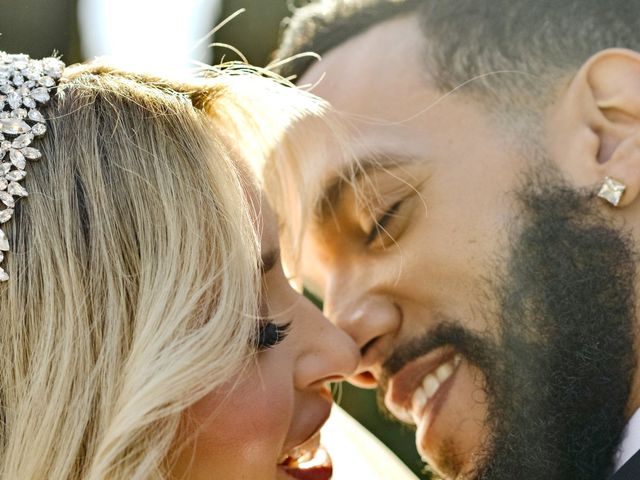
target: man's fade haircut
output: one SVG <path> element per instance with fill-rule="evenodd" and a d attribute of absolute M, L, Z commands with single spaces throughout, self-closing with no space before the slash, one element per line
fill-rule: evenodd
<path fill-rule="evenodd" d="M 375 25 L 400 15 L 417 14 L 424 34 L 423 54 L 427 75 L 435 87 L 444 93 L 464 85 L 463 92 L 474 96 L 483 103 L 501 109 L 518 107 L 539 110 L 552 103 L 557 88 L 569 80 L 587 59 L 600 50 L 617 47 L 640 51 L 640 0 L 339 0 L 316 0 L 295 11 L 292 17 L 286 21 L 281 44 L 275 58 L 283 59 L 305 52 L 312 51 L 322 55 Z M 303 57 L 284 64 L 279 69 L 279 73 L 299 79 L 315 60 L 309 57 Z"/>

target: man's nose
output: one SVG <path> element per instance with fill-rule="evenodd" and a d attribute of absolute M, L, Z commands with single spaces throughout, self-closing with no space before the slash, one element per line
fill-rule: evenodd
<path fill-rule="evenodd" d="M 400 323 L 400 313 L 397 307 L 385 295 L 368 295 L 360 299 L 344 299 L 337 308 L 327 307 L 326 312 L 329 319 L 342 330 L 349 334 L 363 353 L 378 340 L 385 336 L 396 332 Z"/>
<path fill-rule="evenodd" d="M 333 287 L 326 292 L 325 303 L 325 314 L 332 322 L 352 338 L 360 350 L 362 356 L 362 360 L 358 368 L 358 373 L 369 372 L 384 361 L 389 352 L 386 351 L 389 347 L 392 340 L 399 331 L 402 321 L 402 314 L 400 309 L 394 301 L 386 294 L 363 291 L 359 293 L 344 283 L 341 288 Z M 370 372 L 366 376 L 371 377 Z"/>

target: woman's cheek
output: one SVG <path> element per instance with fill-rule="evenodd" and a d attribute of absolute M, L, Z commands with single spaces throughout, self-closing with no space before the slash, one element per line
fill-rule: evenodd
<path fill-rule="evenodd" d="M 187 424 L 192 426 L 195 439 L 186 455 L 191 454 L 193 471 L 203 474 L 236 475 L 232 478 L 244 478 L 239 475 L 260 475 L 251 478 L 271 478 L 271 469 L 275 477 L 276 465 L 287 438 L 289 427 L 293 412 L 293 395 L 289 394 L 291 387 L 274 375 L 269 375 L 268 369 L 256 367 L 253 372 L 245 372 L 242 383 L 234 382 L 211 393 L 192 406 L 188 413 L 190 420 Z"/>

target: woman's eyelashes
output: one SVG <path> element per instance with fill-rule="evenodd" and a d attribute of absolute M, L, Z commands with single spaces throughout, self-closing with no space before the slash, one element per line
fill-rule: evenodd
<path fill-rule="evenodd" d="M 275 346 L 284 340 L 290 331 L 291 327 L 291 321 L 284 324 L 277 324 L 273 321 L 264 319 L 264 320 L 260 322 L 258 334 L 256 342 L 258 342 L 256 346 L 259 351 L 266 350 Z"/>

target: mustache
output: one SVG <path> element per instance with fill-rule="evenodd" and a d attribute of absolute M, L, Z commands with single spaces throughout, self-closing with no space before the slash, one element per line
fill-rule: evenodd
<path fill-rule="evenodd" d="M 498 347 L 495 340 L 485 335 L 473 332 L 462 326 L 461 322 L 447 318 L 425 331 L 422 335 L 396 347 L 393 352 L 385 361 L 382 366 L 380 377 L 378 381 L 378 405 L 381 411 L 387 415 L 391 416 L 384 405 L 384 398 L 387 391 L 390 379 L 407 364 L 441 347 L 451 347 L 464 356 L 468 362 L 475 365 L 483 372 L 491 371 L 496 362 Z"/>

